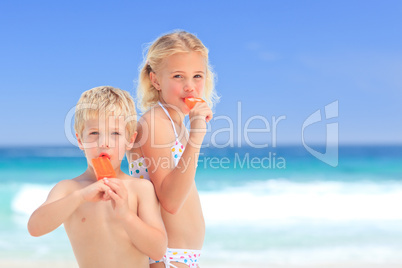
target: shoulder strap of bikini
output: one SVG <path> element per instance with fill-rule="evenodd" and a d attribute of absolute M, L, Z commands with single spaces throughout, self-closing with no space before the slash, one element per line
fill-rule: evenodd
<path fill-rule="evenodd" d="M 176 129 L 174 123 L 165 107 L 163 107 L 163 106 L 159 101 L 158 103 L 164 111 L 170 120 L 172 124 L 173 128 L 176 138 L 178 138 L 178 133 L 177 135 Z"/>

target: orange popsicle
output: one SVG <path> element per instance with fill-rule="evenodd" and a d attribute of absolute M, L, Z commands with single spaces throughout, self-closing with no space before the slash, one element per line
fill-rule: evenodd
<path fill-rule="evenodd" d="M 115 172 L 109 158 L 111 158 L 106 154 L 102 154 L 97 158 L 92 159 L 92 162 L 95 173 L 97 180 L 100 180 L 106 177 L 107 178 L 115 178 L 116 176 Z"/>
<path fill-rule="evenodd" d="M 194 97 L 188 97 L 190 98 L 185 98 L 185 104 L 190 108 L 188 109 L 192 109 L 198 101 L 199 102 L 206 102 L 203 99 Z"/>

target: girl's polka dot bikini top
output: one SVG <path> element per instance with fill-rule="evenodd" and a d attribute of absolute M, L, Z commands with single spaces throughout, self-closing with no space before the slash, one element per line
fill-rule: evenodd
<path fill-rule="evenodd" d="M 133 161 L 129 164 L 129 174 L 134 177 L 138 177 L 142 179 L 145 179 L 150 180 L 150 179 L 147 167 L 145 163 L 145 159 L 142 155 L 141 157 Z M 164 108 L 160 102 L 157 103 L 162 107 L 162 108 L 170 120 L 172 124 L 176 139 L 175 138 L 175 143 L 171 148 L 172 155 L 174 160 L 174 165 L 177 166 L 179 160 L 183 153 L 185 148 L 184 147 L 178 138 L 178 135 L 176 131 L 174 123 L 165 107 Z"/>

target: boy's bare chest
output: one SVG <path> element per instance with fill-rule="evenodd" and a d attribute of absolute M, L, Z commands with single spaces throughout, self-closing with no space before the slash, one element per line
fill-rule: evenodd
<path fill-rule="evenodd" d="M 96 231 L 96 232 L 113 229 L 115 230 L 120 228 L 115 228 L 120 226 L 120 221 L 116 217 L 116 213 L 112 205 L 112 201 L 99 201 L 101 202 L 91 203 L 89 202 L 82 205 L 73 213 L 68 221 L 66 221 L 65 226 L 70 226 L 74 230 L 81 230 L 84 232 L 89 232 Z M 130 208 L 134 213 L 137 213 L 137 208 L 131 205 Z"/>

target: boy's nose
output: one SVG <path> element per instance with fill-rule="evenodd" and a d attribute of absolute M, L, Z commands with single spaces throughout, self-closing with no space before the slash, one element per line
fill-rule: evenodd
<path fill-rule="evenodd" d="M 102 148 L 109 148 L 110 146 L 108 138 L 105 135 L 103 138 L 102 136 L 100 140 L 99 141 L 99 147 Z"/>

